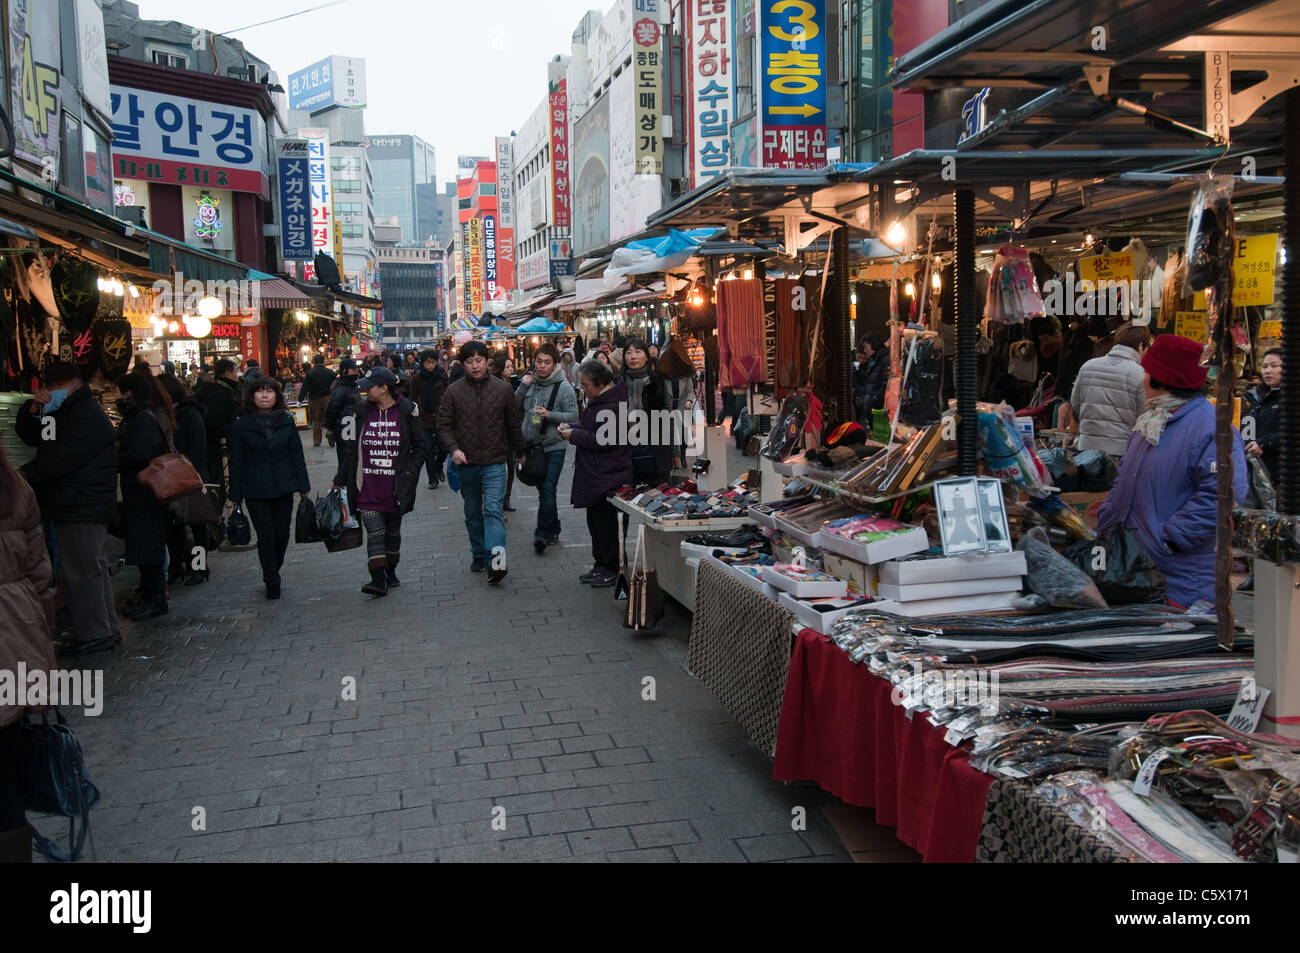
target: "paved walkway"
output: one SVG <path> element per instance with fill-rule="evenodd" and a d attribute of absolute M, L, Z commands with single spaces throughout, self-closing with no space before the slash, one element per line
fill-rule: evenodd
<path fill-rule="evenodd" d="M 538 557 L 531 550 L 537 491 L 517 485 L 509 527 L 511 571 L 500 589 L 471 573 L 460 498 L 445 487 L 424 490 L 403 528 L 402 587 L 379 600 L 362 595 L 364 549 L 328 555 L 322 545 L 290 545 L 281 602 L 265 601 L 254 550 L 214 553 L 210 584 L 173 590 L 170 616 L 135 625 L 123 621 L 124 647 L 103 660 L 107 697 L 102 716 L 72 718 L 103 799 L 91 817 L 99 861 L 488 861 L 700 861 L 849 860 L 818 807 L 828 799 L 814 787 L 788 787 L 770 780 L 771 765 L 706 689 L 683 670 L 690 616 L 673 602 L 658 633 L 636 635 L 624 629 L 611 590 L 593 590 L 575 581 L 591 565 L 584 518 L 562 502 L 564 542 Z M 328 488 L 335 451 L 307 446 L 313 487 Z M 133 568 L 116 577 L 122 593 L 137 582 Z M 792 830 L 794 808 L 806 808 L 806 830 Z M 654 701 L 642 699 L 647 677 L 654 679 Z M 355 680 L 355 701 L 343 698 L 348 679 Z M 567 502 L 572 458 L 560 488 Z"/>

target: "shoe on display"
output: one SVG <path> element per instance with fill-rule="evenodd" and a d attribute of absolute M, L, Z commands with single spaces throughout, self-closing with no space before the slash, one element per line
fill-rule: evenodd
<path fill-rule="evenodd" d="M 166 603 L 141 603 L 124 613 L 131 621 L 141 621 L 168 614 L 169 609 Z"/>
<path fill-rule="evenodd" d="M 493 569 L 489 571 L 488 578 L 489 583 L 495 586 L 500 584 L 507 574 L 507 570 L 503 569 Z"/>
<path fill-rule="evenodd" d="M 485 559 L 474 558 L 470 566 L 471 571 L 477 573 L 485 571 L 487 564 Z"/>
<path fill-rule="evenodd" d="M 58 656 L 65 658 L 76 657 L 111 650 L 122 642 L 119 634 L 110 637 L 89 641 L 71 642 L 56 651 Z"/>
<path fill-rule="evenodd" d="M 594 588 L 605 588 L 613 586 L 617 579 L 617 573 L 606 573 L 602 571 L 588 582 Z"/>

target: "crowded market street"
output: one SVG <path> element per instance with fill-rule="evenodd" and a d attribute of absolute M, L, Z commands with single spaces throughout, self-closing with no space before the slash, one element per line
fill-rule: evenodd
<path fill-rule="evenodd" d="M 469 572 L 460 499 L 445 486 L 420 489 L 416 508 L 405 523 L 402 587 L 378 603 L 358 590 L 365 577 L 361 549 L 330 554 L 319 544 L 289 546 L 281 601 L 267 602 L 257 581 L 256 549 L 214 552 L 207 585 L 173 588 L 170 615 L 122 627 L 124 645 L 103 659 L 107 699 L 98 718 L 69 712 L 104 798 L 94 811 L 93 841 L 99 861 L 714 861 L 849 860 L 817 807 L 830 799 L 811 785 L 792 787 L 771 780 L 771 764 L 704 687 L 684 671 L 689 616 L 676 605 L 655 633 L 635 634 L 621 628 L 611 589 L 590 590 L 575 579 L 589 565 L 588 544 L 571 510 L 562 542 L 539 557 L 528 546 L 537 495 L 522 486 L 509 524 L 511 572 L 499 590 Z M 335 467 L 334 450 L 306 447 L 313 488 L 326 489 Z M 807 830 L 791 829 L 795 807 L 807 808 Z M 356 701 L 341 700 L 347 677 L 356 679 Z M 206 812 L 206 831 L 193 830 L 196 808 Z M 654 701 L 642 700 L 645 678 L 654 678 Z M 911 852 L 899 847 L 878 859 L 900 859 Z M 115 576 L 123 595 L 132 572 Z M 567 500 L 571 462 L 560 488 Z"/>

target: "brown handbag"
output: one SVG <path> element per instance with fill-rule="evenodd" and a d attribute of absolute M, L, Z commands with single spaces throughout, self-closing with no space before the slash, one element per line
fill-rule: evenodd
<path fill-rule="evenodd" d="M 201 490 L 204 484 L 196 468 L 186 456 L 176 452 L 171 436 L 163 430 L 169 452 L 153 458 L 137 477 L 138 482 L 160 503 L 168 503 Z"/>

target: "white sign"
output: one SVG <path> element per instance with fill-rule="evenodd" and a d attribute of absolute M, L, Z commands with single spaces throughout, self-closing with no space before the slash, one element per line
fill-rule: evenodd
<path fill-rule="evenodd" d="M 515 228 L 514 215 L 514 190 L 512 160 L 512 145 L 509 137 L 497 137 L 496 141 L 498 193 L 498 225 L 502 230 Z"/>
<path fill-rule="evenodd" d="M 289 79 L 288 91 L 291 109 L 318 112 L 331 106 L 362 107 L 366 106 L 365 59 L 337 55 L 333 55 L 292 74 Z"/>
<path fill-rule="evenodd" d="M 691 99 L 693 187 L 722 173 L 731 165 L 730 146 L 730 126 L 733 112 L 732 11 L 733 0 L 701 0 L 688 5 L 689 81 Z"/>
<path fill-rule="evenodd" d="M 76 11 L 83 100 L 90 105 L 105 118 L 110 118 L 112 111 L 105 36 L 102 11 L 97 0 L 77 0 Z"/>

